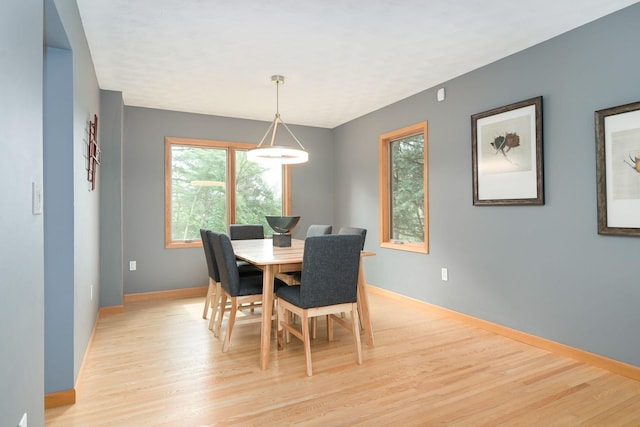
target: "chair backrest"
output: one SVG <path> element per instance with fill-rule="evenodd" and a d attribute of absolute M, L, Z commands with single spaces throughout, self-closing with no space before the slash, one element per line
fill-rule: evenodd
<path fill-rule="evenodd" d="M 361 236 L 362 241 L 361 244 L 361 251 L 362 249 L 363 251 L 365 242 L 367 230 L 363 228 L 344 226 L 339 229 L 338 233 L 339 235 L 354 234 Z"/>
<path fill-rule="evenodd" d="M 300 291 L 300 301 L 303 308 L 317 307 L 357 301 L 357 288 L 361 246 L 360 236 L 354 235 L 326 235 L 310 237 L 305 240 Z"/>
<path fill-rule="evenodd" d="M 231 240 L 259 239 L 264 239 L 264 229 L 263 225 L 259 224 L 229 224 L 229 236 Z"/>
<path fill-rule="evenodd" d="M 210 235 L 212 230 L 200 229 L 200 231 L 203 247 L 205 254 L 208 270 L 208 275 L 216 282 L 220 281 L 219 273 L 214 253 L 213 242 Z"/>
<path fill-rule="evenodd" d="M 229 238 L 227 235 L 221 233 L 209 232 L 211 236 L 213 245 L 215 258 L 219 272 L 221 286 L 232 296 L 237 296 L 240 288 L 240 281 L 238 267 L 237 267 L 235 254 Z"/>
<path fill-rule="evenodd" d="M 306 237 L 310 237 L 323 235 L 327 235 L 332 233 L 332 226 L 330 225 L 317 225 L 313 224 L 315 225 L 310 225 L 307 231 Z"/>

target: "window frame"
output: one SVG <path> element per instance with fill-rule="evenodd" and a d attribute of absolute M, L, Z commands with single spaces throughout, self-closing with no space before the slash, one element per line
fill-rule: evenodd
<path fill-rule="evenodd" d="M 171 149 L 173 145 L 192 146 L 202 148 L 221 148 L 226 150 L 227 160 L 227 180 L 226 184 L 227 204 L 227 225 L 235 223 L 236 214 L 235 209 L 236 151 L 255 148 L 256 144 L 248 143 L 175 137 L 165 137 L 165 192 L 164 199 L 165 217 L 164 221 L 165 235 L 165 248 L 169 249 L 202 247 L 202 242 L 199 238 L 192 241 L 181 241 L 172 239 L 171 217 L 172 205 L 172 164 Z M 290 215 L 291 209 L 291 170 L 289 165 L 282 165 L 282 209 L 283 215 Z"/>
<path fill-rule="evenodd" d="M 380 209 L 379 214 L 380 228 L 379 233 L 380 247 L 427 254 L 429 253 L 428 190 L 428 122 L 424 121 L 379 135 L 379 190 L 380 198 L 379 207 Z M 424 196 L 424 242 L 394 242 L 391 238 L 391 232 L 390 228 L 391 220 L 391 179 L 390 175 L 391 169 L 391 143 L 400 139 L 419 134 L 422 134 L 424 143 L 424 170 L 423 174 Z"/>

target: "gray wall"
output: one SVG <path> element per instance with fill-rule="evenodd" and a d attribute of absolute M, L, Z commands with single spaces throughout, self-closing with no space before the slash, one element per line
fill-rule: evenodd
<path fill-rule="evenodd" d="M 23 413 L 27 412 L 29 425 L 44 426 L 44 393 L 73 388 L 96 317 L 98 306 L 98 195 L 87 191 L 85 152 L 88 120 L 99 108 L 99 93 L 95 74 L 74 0 L 40 1 L 9 0 L 0 3 L 0 66 L 0 142 L 3 151 L 0 160 L 0 181 L 3 197 L 1 216 L 3 243 L 1 251 L 0 318 L 0 425 L 16 425 Z M 42 189 L 43 215 L 32 215 L 31 185 L 34 181 Z M 95 297 L 90 297 L 90 284 L 95 286 Z"/>
<path fill-rule="evenodd" d="M 95 74 L 75 0 L 46 0 L 46 44 L 50 47 L 46 50 L 45 95 L 44 119 L 45 129 L 44 171 L 46 181 L 44 199 L 45 233 L 45 348 L 45 393 L 73 389 L 84 357 L 97 315 L 100 289 L 99 276 L 99 204 L 100 168 L 98 172 L 98 188 L 90 193 L 87 178 L 87 161 L 88 123 L 99 110 L 99 91 Z"/>
<path fill-rule="evenodd" d="M 31 183 L 43 184 L 42 124 L 43 60 L 43 29 L 41 25 L 32 25 L 43 21 L 43 1 L 31 0 L 5 0 L 0 3 L 0 105 L 0 193 L 3 197 L 0 212 L 0 225 L 3 234 L 0 250 L 0 424 L 10 426 L 18 423 L 23 413 L 27 412 L 29 424 L 35 426 L 44 425 L 43 395 L 44 389 L 44 281 L 43 215 L 32 215 Z"/>
<path fill-rule="evenodd" d="M 376 251 L 378 256 L 364 260 L 369 283 L 392 291 L 640 367 L 640 309 L 640 284 L 637 273 L 640 239 L 597 235 L 594 110 L 640 100 L 638 45 L 640 41 L 640 3 L 626 9 L 372 113 L 335 129 L 336 221 L 368 227 L 367 249 Z M 530 207 L 473 207 L 472 202 L 471 149 L 471 115 L 539 95 L 543 95 L 545 192 L 546 205 Z M 428 119 L 430 255 L 423 255 L 379 248 L 377 146 L 379 134 Z M 438 87 L 446 88 L 446 101 L 435 102 Z M 440 267 L 449 268 L 449 282 L 440 281 Z"/>
<path fill-rule="evenodd" d="M 74 343 L 74 216 L 73 207 L 74 203 L 73 132 L 72 126 L 73 110 L 73 102 L 69 94 L 73 92 L 73 58 L 70 50 L 53 48 L 47 48 L 45 52 L 44 91 L 44 178 L 43 195 L 45 208 L 44 215 L 45 290 L 45 392 L 71 389 L 74 385 L 73 369 L 74 365 L 73 353 Z"/>
<path fill-rule="evenodd" d="M 124 106 L 121 92 L 107 91 L 101 91 L 100 100 L 100 112 L 99 141 L 102 154 L 102 163 L 99 176 L 100 184 L 100 293 L 100 306 L 118 306 L 123 304 L 123 215 L 122 201 L 123 183 L 123 124 Z"/>
<path fill-rule="evenodd" d="M 269 124 L 264 122 L 125 106 L 124 111 L 123 215 L 124 221 L 124 294 L 137 293 L 201 286 L 205 286 L 208 279 L 202 248 L 165 249 L 164 240 L 164 137 L 171 136 L 242 142 L 259 142 Z M 310 163 L 303 165 L 292 165 L 292 212 L 302 217 L 295 232 L 303 235 L 310 223 L 331 223 L 333 219 L 333 164 L 333 148 L 331 130 L 300 126 L 290 126 L 295 135 L 301 140 L 310 153 Z M 131 259 L 137 261 L 137 271 L 128 272 L 128 263 Z"/>
<path fill-rule="evenodd" d="M 99 219 L 100 183 L 101 172 L 98 166 L 96 191 L 89 191 L 90 185 L 87 179 L 87 163 L 86 156 L 88 140 L 88 124 L 95 114 L 100 115 L 100 94 L 93 64 L 75 0 L 56 0 L 56 5 L 73 51 L 74 64 L 74 91 L 71 95 L 74 103 L 73 127 L 74 197 L 74 325 L 74 384 L 81 366 L 97 315 L 100 291 L 99 272 Z"/>

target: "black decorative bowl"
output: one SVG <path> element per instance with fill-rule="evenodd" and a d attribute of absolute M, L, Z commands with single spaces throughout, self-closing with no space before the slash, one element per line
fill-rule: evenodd
<path fill-rule="evenodd" d="M 291 247 L 291 230 L 293 230 L 297 224 L 301 216 L 265 216 L 269 225 L 275 232 L 272 237 L 274 247 Z"/>
<path fill-rule="evenodd" d="M 294 229 L 298 222 L 301 216 L 265 216 L 266 219 L 271 228 L 277 233 L 282 234 L 288 234 Z"/>

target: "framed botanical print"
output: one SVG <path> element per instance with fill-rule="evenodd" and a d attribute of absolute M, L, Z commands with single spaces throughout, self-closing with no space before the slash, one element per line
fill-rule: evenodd
<path fill-rule="evenodd" d="M 640 236 L 640 102 L 628 104 L 601 110 L 595 112 L 596 144 L 597 163 L 596 168 L 597 178 L 598 234 L 604 234 L 630 236 Z"/>
<path fill-rule="evenodd" d="M 537 97 L 472 115 L 473 205 L 544 205 L 542 133 L 542 97 Z"/>

